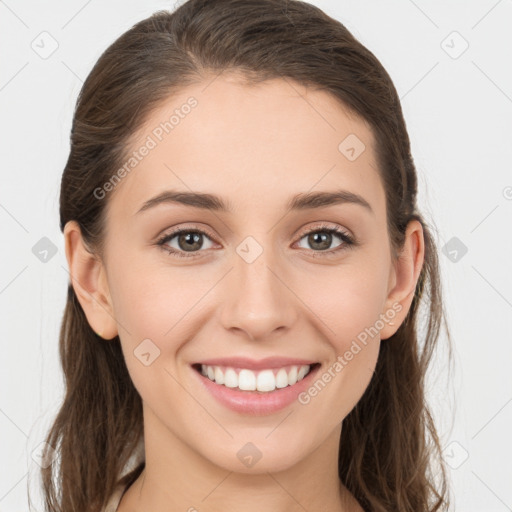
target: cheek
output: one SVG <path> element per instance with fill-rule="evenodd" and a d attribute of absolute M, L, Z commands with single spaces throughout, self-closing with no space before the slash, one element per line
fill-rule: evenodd
<path fill-rule="evenodd" d="M 312 276 L 302 281 L 301 289 L 298 294 L 304 301 L 308 307 L 321 321 L 318 325 L 332 345 L 336 348 L 338 353 L 345 351 L 350 345 L 351 340 L 356 338 L 369 330 L 373 333 L 372 327 L 380 325 L 378 321 L 386 298 L 387 275 L 382 267 L 375 265 L 366 265 L 362 264 L 342 264 L 337 268 L 331 267 L 328 272 L 317 272 Z"/>
<path fill-rule="evenodd" d="M 184 406 L 182 390 L 173 377 L 178 378 L 173 361 L 182 344 L 188 340 L 186 329 L 189 312 L 202 294 L 203 285 L 175 270 L 156 265 L 140 264 L 135 258 L 129 259 L 121 260 L 112 273 L 113 285 L 111 291 L 115 317 L 118 323 L 122 349 L 130 376 L 135 387 L 144 401 L 155 407 L 158 403 L 175 404 L 179 408 Z"/>
<path fill-rule="evenodd" d="M 179 268 L 165 265 L 165 256 L 161 256 L 163 261 L 156 263 L 134 258 L 121 258 L 112 273 L 112 281 L 111 292 L 114 309 L 115 318 L 120 323 L 135 337 L 134 342 L 140 339 L 148 338 L 168 342 L 172 332 L 180 327 L 179 323 L 194 308 L 200 297 L 206 293 L 211 285 L 197 278 L 192 266 Z M 126 330 L 123 337 L 127 337 Z M 123 336 L 123 330 L 119 330 Z"/>
<path fill-rule="evenodd" d="M 172 268 L 163 264 L 150 264 L 131 258 L 120 259 L 112 273 L 111 294 L 123 352 L 128 369 L 135 386 L 143 398 L 150 403 L 155 390 L 167 389 L 171 396 L 180 396 L 180 389 L 166 370 L 177 376 L 174 361 L 181 348 L 193 337 L 198 324 L 192 320 L 201 310 L 203 304 L 200 300 L 214 284 L 197 278 L 197 272 L 192 267 Z"/>

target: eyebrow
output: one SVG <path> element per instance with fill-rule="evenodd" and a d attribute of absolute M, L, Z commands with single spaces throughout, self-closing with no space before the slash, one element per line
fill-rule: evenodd
<path fill-rule="evenodd" d="M 183 191 L 167 190 L 146 201 L 137 212 L 137 214 L 162 204 L 178 204 L 220 212 L 231 213 L 232 209 L 231 203 L 218 196 L 209 193 L 187 192 Z M 374 213 L 369 203 L 361 196 L 355 193 L 345 190 L 337 190 L 331 192 L 323 191 L 298 194 L 290 199 L 286 206 L 288 210 L 299 211 L 321 208 L 339 204 L 353 204 L 360 205 L 373 214 Z"/>

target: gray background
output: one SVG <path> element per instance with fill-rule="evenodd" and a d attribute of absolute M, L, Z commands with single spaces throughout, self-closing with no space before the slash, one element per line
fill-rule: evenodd
<path fill-rule="evenodd" d="M 340 21 L 377 56 L 392 77 L 401 98 L 419 178 L 419 203 L 428 221 L 436 228 L 448 316 L 455 343 L 455 366 L 450 376 L 441 351 L 429 378 L 429 391 L 451 477 L 456 511 L 512 511 L 512 444 L 510 437 L 512 418 L 512 241 L 512 143 L 511 1 L 357 1 L 313 0 L 315 4 Z M 42 510 L 38 488 L 38 451 L 62 398 L 63 388 L 57 344 L 68 279 L 63 239 L 58 227 L 58 202 L 61 173 L 67 157 L 72 113 L 81 84 L 104 49 L 125 30 L 158 9 L 173 9 L 174 1 L 88 1 L 48 2 L 0 0 L 0 126 L 1 156 L 0 221 L 2 252 L 0 275 L 1 352 L 0 411 L 0 512 L 27 510 L 27 487 L 33 491 L 35 510 Z M 44 236 L 50 240 L 57 253 L 40 253 Z"/>

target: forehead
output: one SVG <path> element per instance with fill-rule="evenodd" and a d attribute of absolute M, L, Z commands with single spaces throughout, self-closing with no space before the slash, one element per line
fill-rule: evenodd
<path fill-rule="evenodd" d="M 311 89 L 288 79 L 278 79 L 247 85 L 235 75 L 221 74 L 188 87 L 164 101 L 151 114 L 132 139 L 130 153 L 134 151 L 139 154 L 115 189 L 109 208 L 125 215 L 132 215 L 150 198 L 168 189 L 210 193 L 224 197 L 237 208 L 246 205 L 261 209 L 262 202 L 267 209 L 282 208 L 292 195 L 323 190 L 345 189 L 361 195 L 377 210 L 384 208 L 384 192 L 377 172 L 372 131 L 366 122 L 350 113 L 336 98 L 326 92 Z"/>

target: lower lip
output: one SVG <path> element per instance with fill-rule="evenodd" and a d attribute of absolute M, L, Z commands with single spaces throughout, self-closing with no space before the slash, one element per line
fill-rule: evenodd
<path fill-rule="evenodd" d="M 321 366 L 319 365 L 314 368 L 300 381 L 293 385 L 282 388 L 277 388 L 272 392 L 243 391 L 236 388 L 231 388 L 215 383 L 198 371 L 193 368 L 191 369 L 199 378 L 203 386 L 223 405 L 236 412 L 252 415 L 266 415 L 274 413 L 283 409 L 291 404 L 297 399 L 298 395 L 306 390 L 311 384 L 312 379 Z"/>

